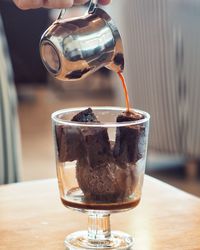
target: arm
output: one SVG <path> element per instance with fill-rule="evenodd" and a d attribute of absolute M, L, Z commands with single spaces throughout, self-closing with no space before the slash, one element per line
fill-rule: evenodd
<path fill-rule="evenodd" d="M 89 0 L 13 0 L 17 7 L 24 10 L 29 9 L 42 8 L 40 7 L 49 8 L 69 8 L 74 4 L 83 4 L 87 2 Z M 103 5 L 109 4 L 111 0 L 99 0 L 99 3 Z"/>

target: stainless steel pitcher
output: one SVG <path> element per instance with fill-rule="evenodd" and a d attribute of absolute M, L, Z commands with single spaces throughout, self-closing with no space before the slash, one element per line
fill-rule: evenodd
<path fill-rule="evenodd" d="M 61 19 L 65 10 L 62 10 L 58 18 L 46 31 L 43 35 L 40 42 L 40 52 L 42 60 L 47 70 L 56 78 L 60 80 L 67 81 L 79 80 L 84 78 L 93 73 L 104 66 L 111 70 L 118 72 L 124 70 L 124 59 L 122 41 L 117 28 L 108 14 L 103 10 L 97 7 L 97 0 L 91 0 L 88 12 L 83 16 L 77 18 L 67 19 Z"/>

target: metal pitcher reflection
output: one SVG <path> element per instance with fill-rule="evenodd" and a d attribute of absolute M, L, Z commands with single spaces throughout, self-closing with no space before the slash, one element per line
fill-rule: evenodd
<path fill-rule="evenodd" d="M 122 41 L 118 30 L 111 18 L 104 10 L 97 8 L 96 1 L 91 1 L 89 10 L 87 14 L 78 18 L 68 19 L 62 19 L 62 15 L 52 24 L 42 36 L 40 44 L 40 52 L 42 60 L 47 70 L 56 78 L 63 81 L 73 81 L 80 80 L 88 76 L 103 67 L 105 67 L 116 72 L 122 72 L 124 68 L 124 58 Z"/>

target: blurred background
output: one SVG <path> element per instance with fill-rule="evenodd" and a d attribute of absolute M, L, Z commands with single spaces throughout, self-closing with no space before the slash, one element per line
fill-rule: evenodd
<path fill-rule="evenodd" d="M 151 125 L 149 151 L 147 165 L 147 174 L 151 175 L 179 188 L 200 197 L 200 117 L 199 113 L 200 99 L 200 32 L 199 28 L 200 20 L 200 0 L 114 0 L 106 9 L 115 21 L 120 30 L 124 44 L 125 54 L 125 73 L 131 101 L 133 107 L 146 110 L 151 114 Z M 120 106 L 125 106 L 123 91 L 118 78 L 110 71 L 106 69 L 101 70 L 82 82 L 73 83 L 56 81 L 48 75 L 41 62 L 39 55 L 39 41 L 42 34 L 49 25 L 57 16 L 59 12 L 57 10 L 51 11 L 42 9 L 38 10 L 21 11 L 15 7 L 11 1 L 0 0 L 0 8 L 14 72 L 15 85 L 17 89 L 22 150 L 22 181 L 56 177 L 53 142 L 50 116 L 53 111 L 71 107 L 107 105 Z M 79 15 L 79 8 L 72 11 L 74 15 Z"/>

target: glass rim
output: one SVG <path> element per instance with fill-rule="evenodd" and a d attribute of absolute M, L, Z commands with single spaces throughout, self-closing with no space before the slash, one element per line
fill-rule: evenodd
<path fill-rule="evenodd" d="M 52 113 L 51 117 L 52 121 L 53 121 L 60 124 L 61 125 L 65 125 L 79 127 L 121 127 L 128 126 L 137 125 L 148 122 L 150 119 L 150 114 L 144 111 L 137 109 L 131 109 L 129 110 L 134 111 L 144 115 L 145 118 L 136 121 L 118 122 L 110 122 L 94 123 L 90 123 L 84 122 L 86 123 L 81 122 L 69 121 L 65 119 L 58 118 L 59 115 L 66 113 L 75 112 L 75 111 L 80 112 L 86 109 L 90 108 L 95 111 L 122 111 L 122 112 L 126 111 L 126 108 L 121 107 L 107 106 L 92 106 L 88 107 L 80 107 L 64 109 L 58 110 Z"/>

